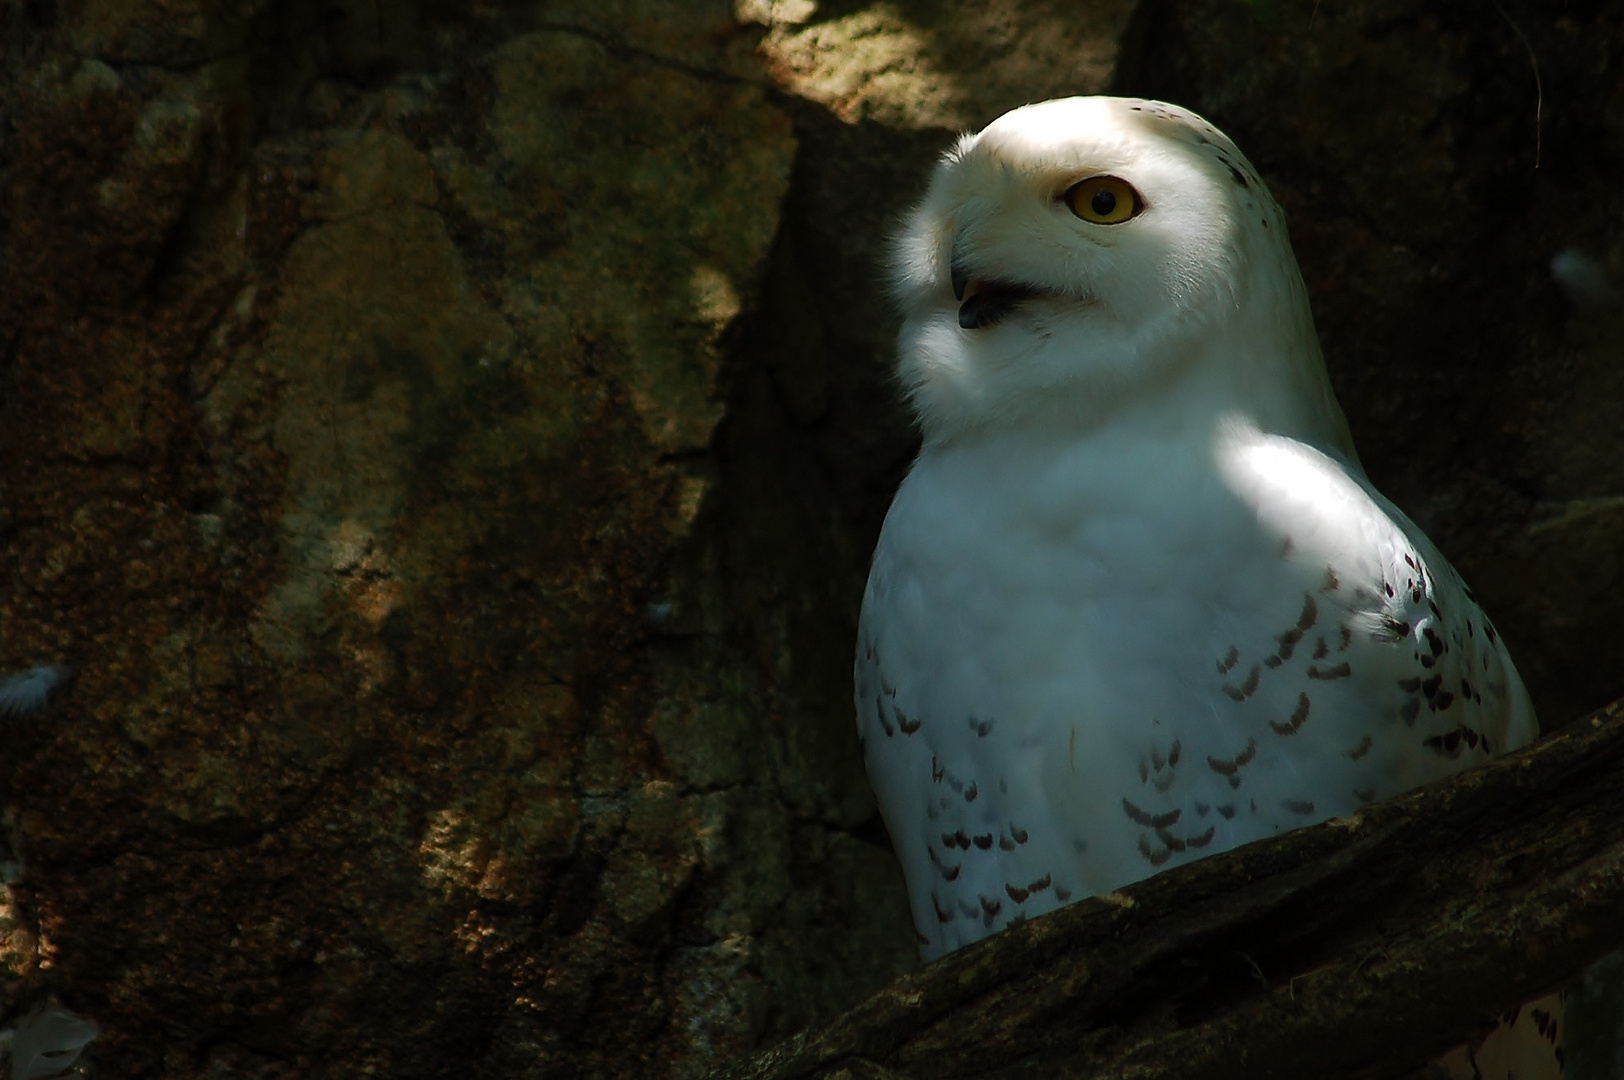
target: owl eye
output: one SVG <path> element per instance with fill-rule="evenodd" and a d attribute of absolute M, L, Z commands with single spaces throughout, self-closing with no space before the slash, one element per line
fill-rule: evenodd
<path fill-rule="evenodd" d="M 1136 190 L 1123 180 L 1109 176 L 1095 176 L 1080 181 L 1066 191 L 1063 197 L 1073 214 L 1090 223 L 1111 225 L 1125 222 L 1138 215 L 1144 208 L 1143 201 Z"/>

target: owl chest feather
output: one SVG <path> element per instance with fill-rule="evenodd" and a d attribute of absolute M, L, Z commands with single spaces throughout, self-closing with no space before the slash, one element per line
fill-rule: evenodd
<path fill-rule="evenodd" d="M 1531 738 L 1532 712 L 1493 632 L 1445 562 L 1347 466 L 1293 440 L 1213 429 L 1184 439 L 1051 447 L 983 447 L 923 456 L 896 499 L 877 551 L 865 602 L 856 674 L 859 726 L 880 805 L 903 859 L 924 952 L 934 955 L 1075 897 L 1113 889 L 1177 862 L 1352 810 Z"/>

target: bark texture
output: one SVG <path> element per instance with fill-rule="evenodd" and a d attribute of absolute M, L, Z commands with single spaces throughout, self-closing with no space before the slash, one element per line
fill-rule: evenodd
<path fill-rule="evenodd" d="M 1374 478 L 1451 554 L 1494 615 L 1551 726 L 1624 694 L 1623 312 L 1605 283 L 1624 280 L 1624 17 L 1609 3 L 1155 0 L 901 1 L 0 0 L 0 673 L 64 662 L 79 674 L 45 713 L 0 727 L 0 1013 L 55 998 L 102 1025 L 84 1065 L 116 1077 L 692 1077 L 830 1018 L 916 966 L 902 885 L 863 776 L 848 703 L 852 633 L 869 551 L 913 440 L 888 372 L 893 332 L 881 268 L 891 227 L 953 135 L 1030 99 L 1113 90 L 1179 99 L 1235 135 L 1287 207 L 1337 385 Z M 1549 268 L 1567 250 L 1587 258 L 1604 289 L 1565 291 Z"/>

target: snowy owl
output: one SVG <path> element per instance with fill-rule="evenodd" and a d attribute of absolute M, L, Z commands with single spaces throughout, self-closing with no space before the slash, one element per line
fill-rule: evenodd
<path fill-rule="evenodd" d="M 855 669 L 855 701 L 869 775 L 904 870 L 922 956 L 932 959 L 1019 921 L 1220 850 L 1343 814 L 1532 741 L 1538 732 L 1533 708 L 1502 641 L 1460 578 L 1425 535 L 1366 480 L 1328 379 L 1283 215 L 1252 166 L 1227 137 L 1195 114 L 1160 102 L 1093 97 L 1027 105 L 962 139 L 945 156 L 895 246 L 894 287 L 903 315 L 897 363 L 924 441 L 884 523 L 864 598 Z"/>

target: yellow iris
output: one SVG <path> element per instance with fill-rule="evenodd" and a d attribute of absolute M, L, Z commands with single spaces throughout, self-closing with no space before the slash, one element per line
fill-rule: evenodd
<path fill-rule="evenodd" d="M 1111 176 L 1096 176 L 1079 181 L 1065 192 L 1064 198 L 1072 212 L 1081 219 L 1092 223 L 1109 225 L 1123 223 L 1134 217 L 1143 210 L 1143 202 L 1136 190 L 1124 181 Z"/>

